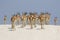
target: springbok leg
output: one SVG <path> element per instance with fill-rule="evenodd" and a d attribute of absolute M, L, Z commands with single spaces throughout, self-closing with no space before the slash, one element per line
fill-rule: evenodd
<path fill-rule="evenodd" d="M 34 19 L 34 27 L 36 27 L 36 21 Z"/>
<path fill-rule="evenodd" d="M 41 22 L 41 29 L 43 29 L 43 22 Z"/>
<path fill-rule="evenodd" d="M 4 20 L 4 24 L 6 24 L 6 20 Z"/>
<path fill-rule="evenodd" d="M 33 26 L 32 21 L 31 20 L 30 25 L 31 25 L 31 29 L 33 29 L 32 25 Z"/>

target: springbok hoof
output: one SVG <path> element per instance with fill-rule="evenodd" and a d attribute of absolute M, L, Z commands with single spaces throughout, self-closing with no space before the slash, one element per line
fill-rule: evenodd
<path fill-rule="evenodd" d="M 34 26 L 35 28 L 37 27 L 35 26 Z"/>
<path fill-rule="evenodd" d="M 33 29 L 33 27 L 30 28 Z"/>
<path fill-rule="evenodd" d="M 43 29 L 45 28 L 40 28 Z"/>

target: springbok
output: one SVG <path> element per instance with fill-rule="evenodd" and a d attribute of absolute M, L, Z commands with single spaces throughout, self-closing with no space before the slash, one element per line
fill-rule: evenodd
<path fill-rule="evenodd" d="M 54 23 L 56 26 L 58 18 L 56 16 L 54 19 Z"/>
<path fill-rule="evenodd" d="M 38 17 L 39 21 L 40 19 L 41 29 L 43 29 L 43 25 L 45 21 L 45 14 L 41 12 L 41 13 Z"/>
<path fill-rule="evenodd" d="M 47 11 L 47 13 L 45 13 L 45 24 L 48 25 L 50 20 L 50 15 Z"/>
<path fill-rule="evenodd" d="M 30 13 L 27 18 L 30 25 L 31 25 L 31 29 L 33 28 L 33 24 L 35 28 L 36 26 L 36 14 L 32 13 Z"/>
<path fill-rule="evenodd" d="M 21 17 L 20 14 L 16 14 L 17 19 L 16 17 L 17 23 L 19 26 L 20 24 Z"/>
<path fill-rule="evenodd" d="M 27 16 L 27 12 L 24 13 L 23 12 L 21 18 L 22 24 L 21 28 L 25 27 L 26 25 Z"/>
<path fill-rule="evenodd" d="M 6 24 L 7 18 L 7 16 L 4 16 L 4 24 Z"/>
<path fill-rule="evenodd" d="M 17 20 L 15 19 L 17 19 L 16 15 L 13 15 L 11 18 L 12 29 L 14 30 L 15 28 L 15 24 Z"/>

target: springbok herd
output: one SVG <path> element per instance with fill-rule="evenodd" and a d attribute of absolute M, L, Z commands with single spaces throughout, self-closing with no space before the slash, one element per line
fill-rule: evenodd
<path fill-rule="evenodd" d="M 29 24 L 31 28 L 32 30 L 33 28 L 33 24 L 35 28 L 38 21 L 39 22 L 41 26 L 41 29 L 43 29 L 43 26 L 41 25 L 45 24 L 48 25 L 50 21 L 51 15 L 51 14 L 47 12 L 45 13 L 42 12 L 39 14 L 31 12 L 28 14 L 27 12 L 23 12 L 25 13 L 21 13 L 23 14 L 21 15 L 18 13 L 14 15 L 11 17 L 11 21 L 12 29 L 14 29 L 16 24 L 19 24 L 19 26 L 21 21 L 22 23 L 21 29 L 22 28 L 23 28 L 27 25 L 25 24 Z M 7 17 L 8 16 L 4 16 L 4 25 L 6 23 Z M 54 19 L 54 23 L 56 26 L 57 21 L 57 17 L 55 17 Z"/>

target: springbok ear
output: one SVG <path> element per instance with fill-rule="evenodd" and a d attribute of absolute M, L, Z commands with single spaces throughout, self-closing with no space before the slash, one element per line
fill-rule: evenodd
<path fill-rule="evenodd" d="M 20 15 L 19 11 L 17 14 L 18 15 Z"/>
<path fill-rule="evenodd" d="M 6 15 L 3 17 L 8 17 Z"/>
<path fill-rule="evenodd" d="M 57 18 L 56 16 L 55 18 Z"/>
<path fill-rule="evenodd" d="M 51 15 L 50 12 L 49 15 Z"/>
<path fill-rule="evenodd" d="M 25 15 L 27 15 L 27 12 L 25 12 Z"/>

